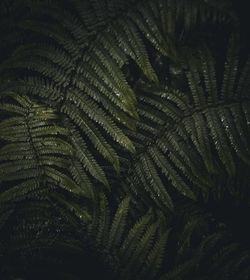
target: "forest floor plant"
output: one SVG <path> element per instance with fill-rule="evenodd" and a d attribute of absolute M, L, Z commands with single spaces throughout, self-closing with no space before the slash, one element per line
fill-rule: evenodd
<path fill-rule="evenodd" d="M 250 212 L 250 179 L 249 175 L 250 155 L 250 64 L 248 32 L 241 25 L 247 23 L 234 8 L 235 1 L 189 0 L 1 0 L 0 7 L 0 206 L 0 279 L 107 279 L 136 280 L 212 280 L 250 279 L 250 248 L 247 216 Z"/>

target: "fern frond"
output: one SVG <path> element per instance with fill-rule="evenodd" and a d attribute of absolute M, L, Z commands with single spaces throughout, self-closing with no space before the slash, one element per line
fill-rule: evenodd
<path fill-rule="evenodd" d="M 120 204 L 117 210 L 112 223 L 109 234 L 109 240 L 107 245 L 109 249 L 110 248 L 114 246 L 119 246 L 121 241 L 122 236 L 125 228 L 126 222 L 126 218 L 128 213 L 129 207 L 129 198 L 125 198 Z"/>
<path fill-rule="evenodd" d="M 125 280 L 126 279 L 131 279 L 132 274 L 133 275 L 138 275 L 139 273 L 143 268 L 144 263 L 146 260 L 146 256 L 148 255 L 151 248 L 152 244 L 153 243 L 157 228 L 157 224 L 153 222 L 146 230 L 136 247 L 134 253 L 129 259 L 127 262 L 126 266 L 123 270 L 122 274 Z"/>
<path fill-rule="evenodd" d="M 132 177 L 128 182 L 134 181 L 126 191 L 136 193 L 133 189 L 144 190 L 143 198 L 150 197 L 162 210 L 164 205 L 170 209 L 172 206 L 169 182 L 178 192 L 195 200 L 197 193 L 201 192 L 206 200 L 209 193 L 215 186 L 214 176 L 219 176 L 218 166 L 222 166 L 230 176 L 234 176 L 236 171 L 236 157 L 249 165 L 249 128 L 247 123 L 249 107 L 249 96 L 235 100 L 235 94 L 228 92 L 227 98 L 222 94 L 223 88 L 219 89 L 218 85 L 216 64 L 212 54 L 207 48 L 203 48 L 195 54 L 191 54 L 188 59 L 189 68 L 186 74 L 189 85 L 189 93 L 182 93 L 160 87 L 156 85 L 140 86 L 138 90 L 138 111 L 140 119 L 137 123 L 137 132 L 128 132 L 129 137 L 134 141 L 137 151 L 128 168 L 128 173 Z M 233 90 L 236 90 L 240 77 L 240 73 L 233 72 Z M 229 74 L 224 75 L 223 84 L 230 87 L 231 78 L 226 78 Z M 161 174 L 165 175 L 168 181 L 163 183 L 163 178 Z M 237 47 L 229 54 L 234 57 Z M 227 67 L 234 68 L 235 60 Z"/>
<path fill-rule="evenodd" d="M 6 190 L 1 195 L 3 200 L 10 199 L 11 195 L 15 201 L 15 196 L 24 196 L 33 191 L 35 196 L 37 189 L 46 187 L 46 184 L 52 183 L 53 185 L 84 196 L 89 197 L 89 193 L 84 191 L 84 185 L 78 185 L 66 170 L 70 167 L 70 160 L 73 155 L 74 149 L 67 139 L 68 135 L 65 129 L 56 123 L 57 116 L 53 110 L 43 105 L 34 103 L 27 97 L 11 94 L 9 102 L 3 103 L 0 111 L 11 114 L 10 117 L 3 119 L 0 125 L 1 134 L 1 138 L 4 142 L 0 151 L 1 167 L 1 180 L 14 183 L 14 187 Z M 13 110 L 13 108 L 22 108 L 22 110 Z"/>
<path fill-rule="evenodd" d="M 97 249 L 102 246 L 104 251 L 104 258 L 110 257 L 117 260 L 116 267 L 112 268 L 114 277 L 122 277 L 122 279 L 132 279 L 136 274 L 138 279 L 151 279 L 152 275 L 156 275 L 160 268 L 167 239 L 168 234 L 165 229 L 161 232 L 159 229 L 159 222 L 153 223 L 153 219 L 151 213 L 148 213 L 133 223 L 129 229 L 125 226 L 128 224 L 129 198 L 125 197 L 120 203 L 112 218 L 112 222 L 110 222 L 110 213 L 106 198 L 103 194 L 101 194 L 99 203 L 94 210 L 92 222 L 88 226 L 88 233 L 90 238 L 95 238 Z M 152 268 L 153 263 L 156 265 Z"/>
<path fill-rule="evenodd" d="M 96 161 L 93 156 L 87 148 L 87 146 L 83 139 L 82 139 L 79 134 L 76 130 L 72 130 L 74 131 L 71 138 L 72 144 L 76 152 L 76 156 L 82 164 L 85 169 L 95 178 L 107 186 L 109 185 L 106 177 L 104 172 L 100 166 Z"/>
<path fill-rule="evenodd" d="M 165 254 L 165 249 L 166 243 L 168 239 L 168 231 L 161 236 L 159 238 L 153 247 L 148 255 L 146 262 L 147 266 L 145 266 L 140 275 L 141 279 L 147 278 L 152 279 L 154 279 L 158 273 L 160 268 L 162 264 L 163 257 L 166 253 Z"/>

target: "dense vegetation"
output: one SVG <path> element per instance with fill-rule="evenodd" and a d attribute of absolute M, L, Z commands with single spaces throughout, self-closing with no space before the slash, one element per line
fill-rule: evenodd
<path fill-rule="evenodd" d="M 250 212 L 250 93 L 249 31 L 245 28 L 248 22 L 244 7 L 232 1 L 189 0 L 1 0 L 0 5 L 0 144 L 0 279 L 124 279 L 161 280 L 250 279 L 250 249 L 248 219 Z"/>

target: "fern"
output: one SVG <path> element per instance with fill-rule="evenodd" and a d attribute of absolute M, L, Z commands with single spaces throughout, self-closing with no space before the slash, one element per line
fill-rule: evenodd
<path fill-rule="evenodd" d="M 112 268 L 114 280 L 117 276 L 123 279 L 132 279 L 136 274 L 138 279 L 153 279 L 158 273 L 162 261 L 167 238 L 167 231 L 161 232 L 159 228 L 159 223 L 152 223 L 152 216 L 148 213 L 134 224 L 129 231 L 125 228 L 129 208 L 129 198 L 127 197 L 121 201 L 111 221 L 110 220 L 110 214 L 105 196 L 100 196 L 100 202 L 93 214 L 93 220 L 90 224 L 88 230 L 90 238 L 96 238 L 95 241 L 97 248 L 102 248 L 103 252 L 103 257 L 107 258 L 106 254 L 108 254 L 113 260 L 115 267 Z M 100 210 L 105 210 L 101 212 Z"/>
<path fill-rule="evenodd" d="M 67 171 L 70 167 L 73 161 L 74 149 L 68 140 L 69 135 L 67 130 L 58 124 L 58 119 L 53 110 L 44 105 L 35 103 L 27 97 L 12 93 L 8 95 L 8 99 L 3 99 L 5 102 L 0 105 L 1 111 L 5 113 L 6 117 L 1 122 L 0 126 L 1 134 L 1 138 L 3 145 L 0 152 L 1 166 L 1 181 L 5 182 L 6 187 L 1 192 L 0 204 L 9 203 L 28 198 L 30 194 L 39 197 L 45 192 L 44 196 L 48 196 L 47 187 L 53 191 L 56 188 L 61 188 L 67 191 L 91 199 L 93 190 L 89 189 L 84 185 L 84 180 L 80 184 L 75 180 L 77 175 L 72 177 L 70 172 Z M 73 167 L 70 168 L 74 171 Z"/>
<path fill-rule="evenodd" d="M 249 112 L 249 99 L 247 91 L 241 97 L 236 99 L 240 73 L 234 70 L 238 62 L 227 62 L 237 56 L 235 52 L 236 39 L 232 38 L 229 47 L 224 77 L 220 88 L 216 76 L 215 62 L 209 49 L 200 50 L 198 56 L 188 56 L 188 69 L 186 73 L 189 91 L 184 93 L 154 85 L 143 85 L 138 88 L 138 111 L 140 119 L 137 123 L 137 132 L 128 132 L 129 137 L 134 141 L 137 152 L 130 162 L 127 173 L 130 177 L 130 187 L 127 191 L 136 194 L 139 190 L 154 200 L 157 205 L 163 209 L 166 205 L 169 209 L 173 207 L 170 193 L 172 185 L 179 192 L 185 196 L 195 199 L 200 190 L 206 199 L 211 189 L 215 187 L 212 178 L 219 175 L 217 167 L 222 166 L 230 177 L 235 176 L 236 168 L 236 157 L 249 166 L 249 128 L 247 124 Z M 162 173 L 168 180 L 164 187 Z M 245 76 L 248 70 L 244 68 L 242 75 Z M 224 89 L 230 87 L 233 91 Z M 233 87 L 229 84 L 233 83 Z"/>
<path fill-rule="evenodd" d="M 151 64 L 149 56 L 145 47 L 142 34 L 164 55 L 169 55 L 169 38 L 166 40 L 161 31 L 161 23 L 157 21 L 158 14 L 162 7 L 161 1 L 154 3 L 147 2 L 143 8 L 139 3 L 133 11 L 126 7 L 122 3 L 108 6 L 114 18 L 108 19 L 104 10 L 93 1 L 87 4 L 75 0 L 71 9 L 67 10 L 57 2 L 45 3 L 39 1 L 28 4 L 32 10 L 31 19 L 21 22 L 20 26 L 35 36 L 40 36 L 41 40 L 34 43 L 25 44 L 16 50 L 13 55 L 1 65 L 2 72 L 8 69 L 16 69 L 20 74 L 20 68 L 26 70 L 24 80 L 19 82 L 9 83 L 3 87 L 3 92 L 14 89 L 24 92 L 28 90 L 30 95 L 44 100 L 58 112 L 63 114 L 70 130 L 78 136 L 72 138 L 80 160 L 86 171 L 103 184 L 108 185 L 107 179 L 101 167 L 94 163 L 95 156 L 87 151 L 86 141 L 80 136 L 84 134 L 90 141 L 92 146 L 108 161 L 113 164 L 114 169 L 119 172 L 119 162 L 117 154 L 108 143 L 110 137 L 130 152 L 134 152 L 134 145 L 118 126 L 118 122 L 132 129 L 137 115 L 135 104 L 135 93 L 126 80 L 121 68 L 131 59 L 135 62 L 149 80 L 157 82 L 157 77 Z M 155 181 L 149 191 L 157 184 L 158 188 L 153 191 L 155 195 L 159 195 L 157 190 L 161 189 L 161 193 L 166 199 L 168 207 L 172 207 L 172 203 L 155 171 L 147 175 Z M 181 5 L 184 10 L 178 11 L 177 18 L 186 12 L 185 2 Z M 39 20 L 38 13 L 47 19 L 47 24 Z M 180 181 L 177 174 L 172 174 L 173 180 Z M 121 12 L 123 16 L 118 19 L 113 15 Z M 193 197 L 187 186 L 183 185 L 187 193 Z M 143 159 L 144 165 L 148 164 L 153 168 L 152 163 L 147 163 L 147 159 Z M 106 7 L 105 1 L 101 4 Z M 94 16 L 97 20 L 93 21 Z"/>
<path fill-rule="evenodd" d="M 1 1 L 0 49 L 1 53 L 0 120 L 0 236 L 1 264 L 0 273 L 3 278 L 38 278 L 40 271 L 35 264 L 52 267 L 55 272 L 48 278 L 81 279 L 90 271 L 92 280 L 100 268 L 99 280 L 107 271 L 101 267 L 109 267 L 109 279 L 249 279 L 249 254 L 229 232 L 207 209 L 212 201 L 220 204 L 227 195 L 242 204 L 248 203 L 249 129 L 249 61 L 241 57 L 237 36 L 231 36 L 224 66 L 221 55 L 215 56 L 209 47 L 218 48 L 213 44 L 204 44 L 206 27 L 216 24 L 224 30 L 237 28 L 239 21 L 232 13 L 227 1 L 182 0 L 128 1 L 121 0 L 25 1 Z M 201 40 L 189 44 L 198 33 Z"/>

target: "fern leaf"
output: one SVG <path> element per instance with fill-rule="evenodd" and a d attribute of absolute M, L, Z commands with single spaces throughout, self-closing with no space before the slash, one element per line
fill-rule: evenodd
<path fill-rule="evenodd" d="M 119 246 L 123 232 L 125 228 L 126 220 L 128 212 L 129 206 L 129 198 L 125 198 L 120 204 L 117 210 L 113 220 L 112 225 L 110 229 L 110 234 L 107 246 L 110 248 L 115 246 Z"/>

